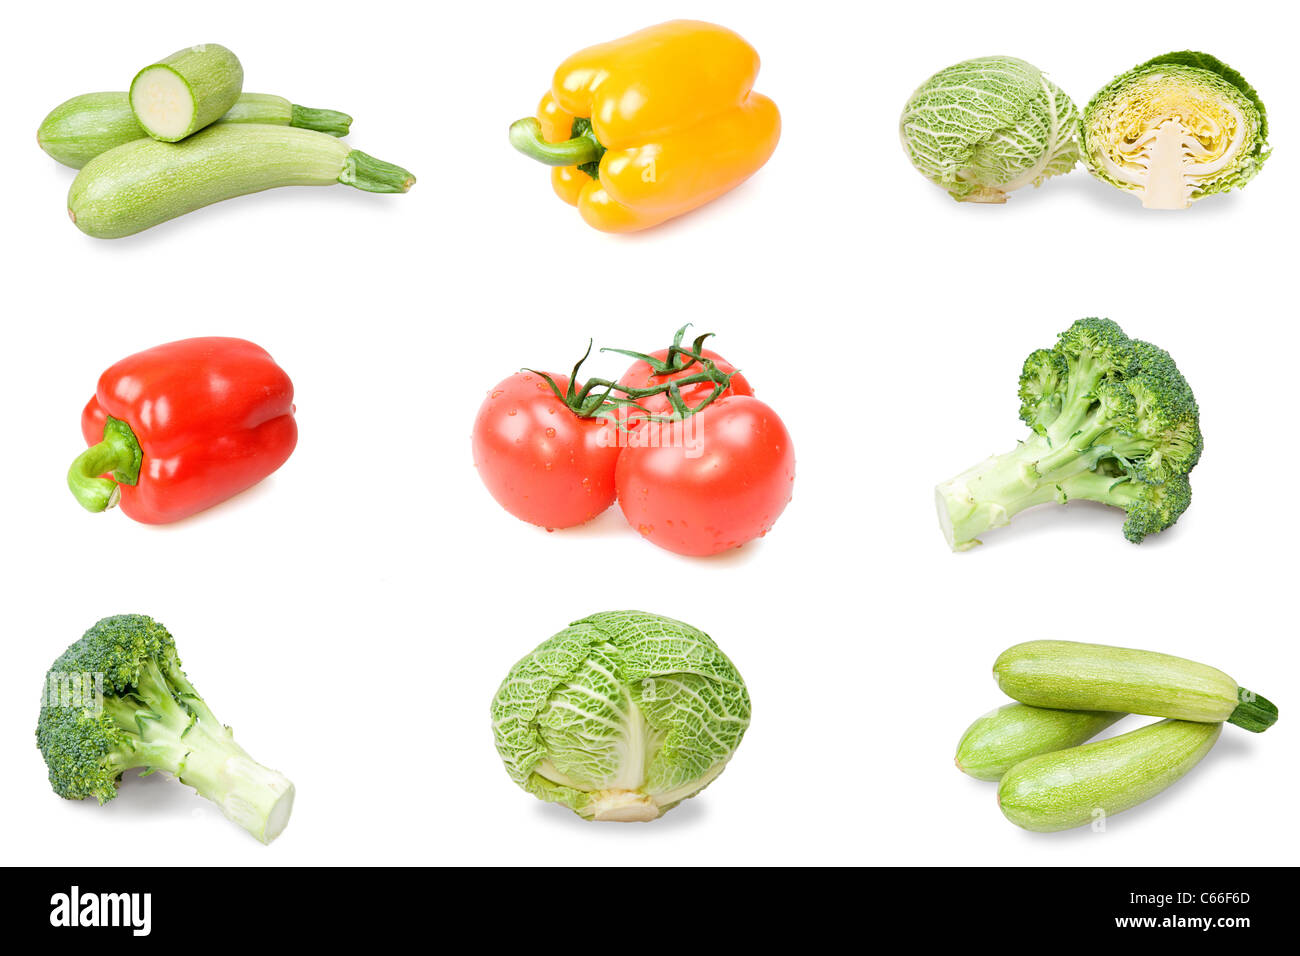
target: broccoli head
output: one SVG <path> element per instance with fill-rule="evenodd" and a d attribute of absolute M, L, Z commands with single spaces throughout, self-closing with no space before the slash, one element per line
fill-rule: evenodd
<path fill-rule="evenodd" d="M 936 500 L 941 524 L 953 550 L 965 550 L 979 543 L 978 534 L 1006 524 L 1021 510 L 1039 504 L 1085 499 L 1121 508 L 1127 513 L 1123 534 L 1135 543 L 1174 524 L 1190 503 L 1189 473 L 1198 461 L 1203 447 L 1198 407 L 1191 389 L 1168 353 L 1150 343 L 1128 338 L 1116 322 L 1085 317 L 1061 334 L 1055 348 L 1035 350 L 1025 361 L 1019 385 L 1020 415 L 1032 432 L 1013 451 L 989 459 L 937 487 Z"/>
<path fill-rule="evenodd" d="M 46 676 L 36 738 L 48 768 L 51 787 L 68 800 L 95 797 L 101 804 L 115 797 L 122 774 L 128 770 L 169 773 L 219 806 L 224 814 L 267 844 L 285 828 L 291 812 L 295 788 L 286 777 L 255 762 L 235 741 L 229 728 L 220 723 L 183 673 L 173 637 L 161 624 L 144 615 L 119 615 L 100 620 L 57 659 Z"/>

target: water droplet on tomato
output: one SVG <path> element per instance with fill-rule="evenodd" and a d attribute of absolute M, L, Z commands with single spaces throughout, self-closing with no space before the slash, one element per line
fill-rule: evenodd
<path fill-rule="evenodd" d="M 544 434 L 549 438 L 554 438 L 556 435 L 556 429 L 552 427 L 545 428 Z"/>

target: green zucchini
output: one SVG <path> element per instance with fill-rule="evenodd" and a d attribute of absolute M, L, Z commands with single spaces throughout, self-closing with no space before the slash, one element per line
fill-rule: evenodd
<path fill-rule="evenodd" d="M 69 218 L 85 233 L 96 238 L 115 238 L 130 235 L 215 202 L 279 186 L 347 184 L 366 191 L 386 193 L 406 192 L 416 180 L 410 172 L 374 158 L 326 134 L 287 127 L 245 124 L 220 124 L 172 145 L 144 138 L 119 146 L 92 159 L 75 177 L 68 195 Z"/>
<path fill-rule="evenodd" d="M 136 74 L 129 91 L 130 106 L 139 125 L 153 138 L 167 142 L 176 142 L 210 125 L 230 110 L 242 92 L 243 68 L 234 52 L 218 44 L 203 44 L 180 50 L 158 62 L 145 67 Z"/>
<path fill-rule="evenodd" d="M 1042 832 L 1059 831 L 1091 823 L 1099 817 L 1113 815 L 1152 798 L 1181 778 L 1207 754 L 1218 738 L 1223 724 L 1164 720 L 1112 738 L 1030 758 L 1015 765 L 1002 778 L 998 792 L 999 806 L 1008 820 L 1025 829 Z"/>
<path fill-rule="evenodd" d="M 80 95 L 65 101 L 48 114 L 38 129 L 37 140 L 42 149 L 58 162 L 79 170 L 92 158 L 115 147 L 148 136 L 136 121 L 126 92 L 100 92 Z M 331 110 L 301 107 L 282 97 L 269 94 L 243 93 L 232 107 L 216 123 L 255 123 L 303 128 L 340 136 L 347 136 L 352 118 L 347 114 Z"/>
<path fill-rule="evenodd" d="M 957 767 L 967 774 L 982 780 L 999 780 L 1008 769 L 1027 758 L 1076 746 L 1090 739 L 1125 716 L 1121 713 L 1044 709 L 1015 702 L 989 712 L 972 723 L 959 742 L 955 759 Z"/>
<path fill-rule="evenodd" d="M 1270 701 L 1243 688 L 1224 672 L 1203 664 L 1156 652 L 1066 641 L 1030 641 L 1005 650 L 994 664 L 994 675 L 1001 690 L 1022 703 L 1045 708 L 1113 711 L 1212 723 L 1226 721 L 1254 732 L 1262 732 L 1277 721 L 1278 709 Z"/>

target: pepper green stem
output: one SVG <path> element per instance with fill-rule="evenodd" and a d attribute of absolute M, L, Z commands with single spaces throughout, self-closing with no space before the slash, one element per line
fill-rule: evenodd
<path fill-rule="evenodd" d="M 73 461 L 67 476 L 68 486 L 79 503 L 88 511 L 101 512 L 116 506 L 120 499 L 120 483 L 136 485 L 143 459 L 142 450 L 130 427 L 124 422 L 108 416 L 105 424 L 103 440 L 87 449 Z M 113 479 L 100 477 L 111 472 Z"/>
<path fill-rule="evenodd" d="M 333 110 L 304 107 L 296 104 L 291 104 L 291 126 L 322 132 L 337 137 L 343 137 L 349 133 L 352 117 L 348 114 Z"/>
<path fill-rule="evenodd" d="M 566 141 L 554 143 L 548 142 L 542 137 L 540 122 L 535 118 L 529 117 L 517 121 L 511 125 L 509 132 L 510 142 L 517 150 L 533 159 L 550 166 L 581 166 L 599 161 L 606 148 L 598 141 L 588 124 L 583 132 Z M 580 126 L 575 122 L 575 132 Z"/>
<path fill-rule="evenodd" d="M 359 150 L 352 150 L 346 157 L 345 168 L 338 178 L 338 182 L 366 191 L 377 193 L 406 193 L 416 181 L 415 176 L 406 169 L 375 158 Z"/>
<path fill-rule="evenodd" d="M 1228 718 L 1228 722 L 1252 732 L 1261 733 L 1278 720 L 1278 708 L 1269 700 L 1246 689 L 1238 687 L 1239 704 Z"/>

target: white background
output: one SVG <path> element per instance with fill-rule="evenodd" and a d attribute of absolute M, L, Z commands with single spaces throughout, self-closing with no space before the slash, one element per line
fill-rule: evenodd
<path fill-rule="evenodd" d="M 516 863 L 1261 864 L 1294 861 L 1297 703 L 1294 548 L 1297 104 L 1291 29 L 1266 8 L 1185 2 L 1123 23 L 1076 5 L 987 18 L 963 4 L 700 3 L 658 8 L 612 2 L 565 11 L 541 4 L 385 5 L 356 17 L 356 3 L 226 3 L 198 14 L 176 4 L 21 6 L 6 20 L 3 395 L 9 452 L 3 560 L 7 690 L 0 698 L 6 862 L 98 863 L 108 831 L 196 863 Z M 687 320 L 706 331 L 787 421 L 799 456 L 795 500 L 767 539 L 711 561 L 681 559 L 638 539 L 615 509 L 582 530 L 549 535 L 508 517 L 481 488 L 470 460 L 470 423 L 486 389 L 522 365 L 565 371 L 587 342 L 651 350 Z M 1249 189 L 1176 213 L 1153 213 L 1080 170 L 996 207 L 955 204 L 911 169 L 897 143 L 896 118 L 911 90 L 935 70 L 973 55 L 1012 53 L 1039 65 L 1081 104 L 1113 75 L 1159 52 L 1204 47 L 1243 71 L 1268 103 L 1276 155 Z M 754 703 L 754 724 L 726 773 L 702 795 L 650 825 L 588 824 L 515 788 L 493 752 L 487 705 L 509 666 L 545 637 L 588 612 L 625 606 L 666 613 L 708 630 L 745 674 Z M 1259 737 L 1229 726 L 1216 750 L 1177 787 L 1096 833 L 1027 834 L 1000 817 L 991 786 L 960 775 L 950 758 L 970 720 L 1002 702 L 988 670 L 1004 646 L 1035 637 L 1100 641 L 1170 651 L 1215 665 L 1281 704 L 1281 724 Z M 748 184 L 702 211 L 639 237 L 596 234 L 550 192 L 546 171 L 508 148 L 506 125 L 529 112 L 568 53 L 675 15 L 713 19 L 741 32 L 764 57 L 757 87 L 780 104 L 785 132 L 773 160 Z M 45 111 L 81 91 L 124 88 L 137 68 L 185 44 L 227 43 L 244 61 L 247 88 L 354 114 L 352 144 L 418 174 L 409 196 L 375 196 L 343 188 L 282 190 L 204 210 L 131 239 L 92 241 L 67 223 L 63 199 L 72 176 L 31 142 Z M 1082 315 L 1105 315 L 1171 351 L 1197 391 L 1207 443 L 1191 509 L 1175 529 L 1136 548 L 1120 537 L 1121 513 L 1085 505 L 1027 513 L 971 554 L 949 554 L 934 518 L 931 486 L 1018 439 L 1016 382 L 1023 357 Z M 145 346 L 204 333 L 243 336 L 264 345 L 295 379 L 301 444 L 287 466 L 252 492 L 184 524 L 159 529 L 80 511 L 63 486 L 65 468 L 82 447 L 77 418 L 103 367 Z M 99 616 L 138 610 L 170 626 L 192 679 L 253 755 L 290 775 L 299 790 L 294 820 L 276 845 L 262 848 L 186 789 L 162 778 L 129 779 L 109 806 L 68 803 L 51 794 L 33 737 L 42 672 Z M 625 363 L 607 355 L 592 370 L 616 377 Z"/>

